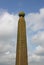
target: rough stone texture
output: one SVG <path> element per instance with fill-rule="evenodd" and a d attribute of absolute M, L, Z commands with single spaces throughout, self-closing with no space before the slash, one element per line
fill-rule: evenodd
<path fill-rule="evenodd" d="M 16 57 L 16 65 L 28 65 L 27 52 L 27 47 L 26 34 L 26 26 L 24 18 L 24 14 L 23 16 L 20 12 L 20 16 L 18 17 L 20 17 L 18 23 L 18 29 L 17 40 L 17 44 Z"/>

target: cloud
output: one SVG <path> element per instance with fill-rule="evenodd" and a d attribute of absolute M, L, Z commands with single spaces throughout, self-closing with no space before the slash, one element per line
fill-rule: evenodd
<path fill-rule="evenodd" d="M 42 65 L 40 64 L 44 65 L 44 56 L 38 55 L 34 53 L 35 54 L 33 54 L 29 56 L 27 57 L 29 57 L 28 62 L 28 64 L 33 65 L 37 65 L 35 64 Z"/>
<path fill-rule="evenodd" d="M 44 11 L 43 13 L 44 9 L 44 8 L 43 8 L 38 11 L 40 12 L 34 13 L 30 13 L 26 16 L 27 26 L 27 27 L 33 31 L 34 32 L 38 31 L 39 30 L 44 29 Z"/>
<path fill-rule="evenodd" d="M 16 50 L 16 42 L 17 34 L 16 36 L 17 32 L 17 28 L 18 18 L 17 14 L 13 15 L 15 14 L 11 14 L 7 12 L 0 12 L 1 13 L 0 16 L 0 56 L 1 60 L 0 58 L 0 64 L 4 65 L 2 64 L 6 65 L 7 64 L 8 65 L 15 64 L 15 59 L 16 55 L 15 57 L 16 53 L 15 54 Z"/>
<path fill-rule="evenodd" d="M 35 52 L 36 55 L 40 56 L 44 56 L 44 47 L 41 46 L 37 46 L 34 52 Z"/>
<path fill-rule="evenodd" d="M 39 31 L 38 33 L 32 36 L 32 40 L 31 38 L 33 44 L 40 45 L 44 46 L 44 31 Z"/>
<path fill-rule="evenodd" d="M 10 35 L 15 34 L 17 30 L 17 26 L 18 16 L 16 15 L 11 14 L 7 12 L 3 12 L 0 16 L 0 35 L 8 35 L 6 36 Z"/>

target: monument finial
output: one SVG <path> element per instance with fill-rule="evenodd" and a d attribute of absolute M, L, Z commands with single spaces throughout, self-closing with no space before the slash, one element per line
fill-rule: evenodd
<path fill-rule="evenodd" d="M 19 17 L 22 17 L 20 16 L 24 17 L 25 15 L 26 14 L 22 11 L 20 12 L 19 13 Z"/>

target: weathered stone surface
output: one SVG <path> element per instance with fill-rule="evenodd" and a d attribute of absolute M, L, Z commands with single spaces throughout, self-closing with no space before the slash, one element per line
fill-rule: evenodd
<path fill-rule="evenodd" d="M 22 14 L 20 11 L 19 16 L 20 14 L 19 18 L 20 16 L 18 23 L 18 29 L 17 40 L 17 44 L 16 57 L 16 65 L 28 65 L 27 52 L 27 46 L 26 33 L 26 25 L 25 21 L 24 16 L 25 13 L 23 12 Z"/>

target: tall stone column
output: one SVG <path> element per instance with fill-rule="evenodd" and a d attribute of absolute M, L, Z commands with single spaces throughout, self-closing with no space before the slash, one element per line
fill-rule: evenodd
<path fill-rule="evenodd" d="M 24 12 L 20 12 L 19 15 L 18 28 L 17 40 L 17 44 L 16 57 L 16 65 L 28 65 L 27 52 L 27 45 L 26 32 L 26 27 L 25 18 L 24 20 L 25 13 Z"/>

